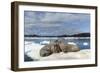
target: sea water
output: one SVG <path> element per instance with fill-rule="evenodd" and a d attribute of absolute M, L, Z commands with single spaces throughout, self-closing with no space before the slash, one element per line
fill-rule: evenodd
<path fill-rule="evenodd" d="M 25 37 L 24 41 L 25 39 L 25 42 L 34 42 L 35 43 L 44 45 L 49 44 L 50 41 L 59 40 L 57 39 L 62 39 L 65 44 L 70 43 L 76 43 L 74 44 L 79 45 L 77 46 L 81 49 L 90 49 L 90 38 L 88 37 L 65 37 L 61 38 L 51 37 L 38 37 L 40 38 L 34 37 Z"/>

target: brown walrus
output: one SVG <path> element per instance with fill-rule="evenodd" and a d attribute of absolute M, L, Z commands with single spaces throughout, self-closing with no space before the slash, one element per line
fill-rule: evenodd
<path fill-rule="evenodd" d="M 63 50 L 61 51 L 65 53 L 68 52 L 75 52 L 80 50 L 80 48 L 75 44 L 66 44 L 61 41 L 59 43 L 60 49 Z"/>
<path fill-rule="evenodd" d="M 69 44 L 63 45 L 60 44 L 60 49 L 61 47 L 62 52 L 66 53 L 67 52 L 76 52 L 80 50 L 80 48 L 76 45 Z"/>
<path fill-rule="evenodd" d="M 61 51 L 60 47 L 57 41 L 55 41 L 51 43 L 46 45 L 42 48 L 41 48 L 40 52 L 40 56 L 42 56 L 42 57 L 51 55 L 53 53 L 57 53 L 61 52 Z"/>
<path fill-rule="evenodd" d="M 55 40 L 55 41 L 51 43 L 46 45 L 42 48 L 41 48 L 40 52 L 40 56 L 44 57 L 47 56 L 48 56 L 54 53 L 65 52 L 63 53 L 70 52 L 75 52 L 80 50 L 80 48 L 76 45 L 70 44 L 66 44 L 60 40 Z"/>
<path fill-rule="evenodd" d="M 51 55 L 53 52 L 51 50 L 51 46 L 53 45 L 49 44 L 47 45 L 46 45 L 42 48 L 41 48 L 40 52 L 40 56 L 44 57 L 47 56 Z"/>

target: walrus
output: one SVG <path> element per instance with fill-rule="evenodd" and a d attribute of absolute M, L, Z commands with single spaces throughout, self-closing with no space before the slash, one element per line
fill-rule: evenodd
<path fill-rule="evenodd" d="M 75 44 L 66 44 L 61 41 L 59 43 L 60 49 L 63 50 L 61 51 L 65 53 L 68 52 L 76 52 L 80 50 L 80 48 Z"/>
<path fill-rule="evenodd" d="M 57 53 L 61 52 L 61 49 L 59 45 L 59 41 L 57 40 L 55 40 L 53 44 L 52 42 L 53 45 L 51 46 L 51 50 L 53 53 Z"/>
<path fill-rule="evenodd" d="M 77 45 L 68 44 L 64 45 L 63 46 L 61 45 L 60 44 L 62 52 L 66 53 L 67 52 L 75 52 L 80 51 L 80 49 Z"/>
<path fill-rule="evenodd" d="M 43 57 L 51 55 L 53 52 L 51 50 L 51 46 L 53 45 L 49 44 L 47 45 L 46 45 L 42 48 L 40 50 L 40 56 Z"/>
<path fill-rule="evenodd" d="M 54 40 L 56 41 L 52 42 L 51 43 L 46 45 L 42 48 L 41 48 L 40 52 L 40 56 L 43 57 L 49 56 L 50 55 L 54 53 L 58 53 L 62 52 L 66 53 L 67 52 L 76 52 L 80 50 L 80 49 L 77 45 L 73 44 L 65 44 L 63 41 L 59 40 Z"/>
<path fill-rule="evenodd" d="M 40 52 L 40 56 L 44 57 L 47 56 L 51 55 L 53 53 L 57 53 L 61 52 L 61 50 L 57 40 L 55 40 L 55 41 L 51 43 L 46 45 L 42 48 L 41 48 Z"/>

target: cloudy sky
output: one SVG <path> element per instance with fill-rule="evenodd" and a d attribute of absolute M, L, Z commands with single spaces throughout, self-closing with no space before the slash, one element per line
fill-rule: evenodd
<path fill-rule="evenodd" d="M 30 35 L 34 34 L 48 36 L 46 35 L 50 36 L 59 35 L 65 35 L 63 34 L 70 35 L 79 33 L 90 32 L 90 14 L 80 13 L 75 13 L 59 12 L 52 12 L 36 11 L 24 11 L 24 18 L 25 32 L 24 30 L 25 34 L 26 35 Z"/>

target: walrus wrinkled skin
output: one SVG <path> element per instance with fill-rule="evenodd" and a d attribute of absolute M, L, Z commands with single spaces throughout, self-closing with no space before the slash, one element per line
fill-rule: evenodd
<path fill-rule="evenodd" d="M 67 52 L 76 52 L 80 50 L 80 48 L 76 45 L 70 44 L 66 44 L 61 41 L 56 40 L 56 41 L 53 42 L 44 46 L 45 47 L 41 48 L 40 52 L 40 56 L 43 57 L 48 56 L 54 53 L 58 53 L 62 52 L 66 53 Z"/>
<path fill-rule="evenodd" d="M 67 44 L 63 46 L 61 46 L 61 48 L 62 52 L 66 53 L 67 52 L 76 52 L 80 50 L 80 49 L 77 45 Z"/>

